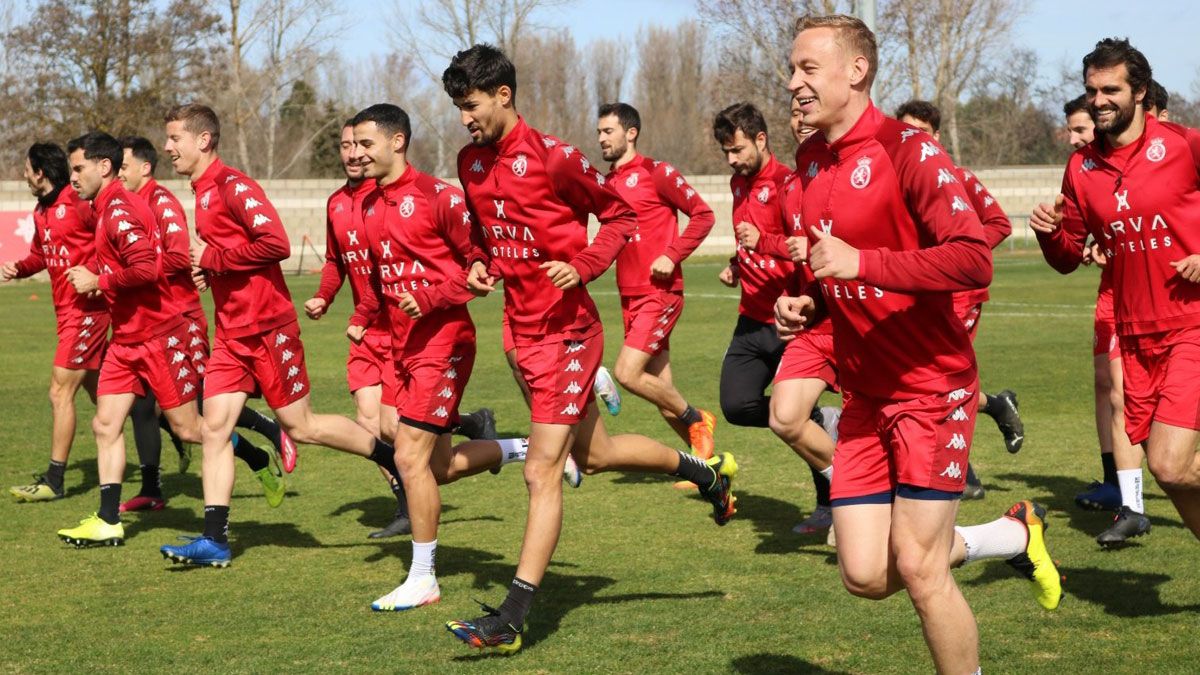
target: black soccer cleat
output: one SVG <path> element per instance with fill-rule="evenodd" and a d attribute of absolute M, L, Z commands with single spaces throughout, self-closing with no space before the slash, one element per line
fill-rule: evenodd
<path fill-rule="evenodd" d="M 494 412 L 488 408 L 482 408 L 461 417 L 456 433 L 472 440 L 496 440 L 497 436 Z"/>
<path fill-rule="evenodd" d="M 1023 423 L 1020 417 L 1017 397 L 1014 391 L 1006 389 L 990 397 L 996 399 L 995 405 L 998 409 L 991 414 L 1004 438 L 1006 449 L 1013 454 L 1019 452 L 1023 445 L 1025 432 Z"/>
<path fill-rule="evenodd" d="M 403 535 L 411 534 L 411 522 L 408 516 L 397 512 L 391 522 L 383 528 L 369 533 L 368 537 L 372 539 L 386 538 Z"/>
<path fill-rule="evenodd" d="M 1123 505 L 1118 508 L 1112 525 L 1095 538 L 1098 543 L 1102 548 L 1112 548 L 1124 544 L 1127 540 L 1150 533 L 1151 523 L 1148 517 L 1143 514 L 1133 511 L 1128 507 Z"/>
<path fill-rule="evenodd" d="M 699 494 L 713 505 L 713 518 L 718 526 L 725 526 L 736 512 L 736 504 L 737 500 L 732 491 L 732 480 L 738 472 L 738 466 L 732 453 L 724 452 L 709 459 L 706 463 L 713 471 L 715 475 L 715 481 L 709 486 L 700 486 Z"/>
<path fill-rule="evenodd" d="M 980 483 L 967 483 L 964 488 L 961 498 L 963 500 L 981 500 L 985 498 L 985 488 Z"/>
<path fill-rule="evenodd" d="M 456 637 L 473 648 L 484 650 L 494 649 L 503 654 L 513 654 L 522 647 L 522 630 L 501 618 L 499 611 L 483 603 L 479 603 L 486 615 L 470 620 L 451 620 L 444 625 Z"/>

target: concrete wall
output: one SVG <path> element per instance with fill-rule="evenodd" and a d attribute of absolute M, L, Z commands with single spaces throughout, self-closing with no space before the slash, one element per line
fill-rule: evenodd
<path fill-rule="evenodd" d="M 263 187 L 278 210 L 291 238 L 293 257 L 286 266 L 293 270 L 302 262 L 305 268 L 318 267 L 324 251 L 325 229 L 325 204 L 328 196 L 340 183 L 332 180 L 264 180 Z M 1037 202 L 1051 200 L 1058 190 L 1062 176 L 1062 166 L 1020 166 L 976 170 L 978 176 L 1013 220 L 1014 233 L 1009 246 L 1020 246 L 1033 240 L 1027 228 L 1027 217 Z M 717 216 L 717 225 L 697 253 L 719 255 L 732 251 L 734 244 L 731 219 L 732 197 L 729 191 L 727 175 L 689 177 L 691 184 L 712 207 Z M 23 181 L 1 181 L 0 186 L 0 211 L 29 211 L 34 202 Z M 181 199 L 191 221 L 194 199 L 187 181 L 169 180 L 162 182 Z"/>

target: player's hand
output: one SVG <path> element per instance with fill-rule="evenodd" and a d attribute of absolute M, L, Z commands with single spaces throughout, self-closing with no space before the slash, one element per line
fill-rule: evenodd
<path fill-rule="evenodd" d="M 98 276 L 83 266 L 76 266 L 68 269 L 65 274 L 68 280 L 79 294 L 86 295 L 95 291 L 99 290 L 98 283 Z"/>
<path fill-rule="evenodd" d="M 472 265 L 467 274 L 467 287 L 477 296 L 484 297 L 495 290 L 496 278 L 488 273 L 487 268 L 482 262 L 476 261 Z"/>
<path fill-rule="evenodd" d="M 193 282 L 199 292 L 204 292 L 208 290 L 208 286 L 207 275 L 205 271 L 197 267 L 193 267 L 191 274 Z"/>
<path fill-rule="evenodd" d="M 735 227 L 735 233 L 738 242 L 745 250 L 754 251 L 761 237 L 760 231 L 753 225 L 747 222 L 741 221 Z"/>
<path fill-rule="evenodd" d="M 1193 283 L 1200 282 L 1200 254 L 1192 254 L 1178 261 L 1173 261 L 1169 263 L 1176 271 L 1177 275 L 1188 281 Z"/>
<path fill-rule="evenodd" d="M 399 302 L 399 308 L 413 319 L 420 319 L 423 315 L 419 305 L 417 301 L 411 293 L 405 292 L 400 295 Z"/>
<path fill-rule="evenodd" d="M 739 282 L 738 277 L 732 266 L 726 266 L 719 274 L 718 277 L 719 281 L 726 286 L 732 288 L 737 287 Z"/>
<path fill-rule="evenodd" d="M 207 247 L 205 243 L 197 238 L 194 238 L 190 250 L 191 264 L 195 267 L 200 267 L 201 260 Z"/>
<path fill-rule="evenodd" d="M 16 277 L 18 271 L 16 265 L 13 263 L 5 263 L 0 266 L 0 279 L 7 281 Z"/>
<path fill-rule="evenodd" d="M 825 233 L 818 229 L 812 231 L 817 241 L 812 247 L 809 253 L 809 266 L 817 279 L 830 277 L 843 280 L 853 280 L 857 278 L 859 273 L 859 251 L 834 235 Z"/>
<path fill-rule="evenodd" d="M 539 269 L 546 270 L 547 275 L 555 287 L 564 290 L 576 287 L 581 283 L 581 276 L 576 268 L 567 262 L 557 261 L 551 261 L 540 264 Z"/>
<path fill-rule="evenodd" d="M 362 342 L 365 334 L 365 327 L 357 325 L 349 325 L 346 331 L 346 336 L 352 341 L 357 344 Z"/>
<path fill-rule="evenodd" d="M 315 297 L 308 300 L 304 303 L 304 311 L 309 318 L 315 320 L 319 320 L 326 312 L 328 308 L 328 304 L 324 299 Z"/>
<path fill-rule="evenodd" d="M 1093 244 L 1089 247 L 1090 255 L 1097 266 L 1102 269 L 1106 267 L 1108 262 L 1107 255 L 1098 242 L 1093 242 Z"/>
<path fill-rule="evenodd" d="M 801 263 L 807 260 L 809 252 L 808 249 L 808 238 L 803 236 L 793 236 L 786 239 L 789 256 L 793 262 Z"/>
<path fill-rule="evenodd" d="M 1064 197 L 1061 193 L 1056 196 L 1053 205 L 1041 203 L 1034 208 L 1029 220 L 1030 227 L 1037 232 L 1045 234 L 1053 233 L 1059 226 L 1062 220 Z"/>
<path fill-rule="evenodd" d="M 775 306 L 776 331 L 783 341 L 789 341 L 795 338 L 798 333 L 808 327 L 816 311 L 816 304 L 813 298 L 806 295 L 796 297 L 783 296 L 777 299 Z"/>
<path fill-rule="evenodd" d="M 652 262 L 650 269 L 651 278 L 658 280 L 666 280 L 670 278 L 674 271 L 676 266 L 673 260 L 665 255 L 661 255 Z"/>

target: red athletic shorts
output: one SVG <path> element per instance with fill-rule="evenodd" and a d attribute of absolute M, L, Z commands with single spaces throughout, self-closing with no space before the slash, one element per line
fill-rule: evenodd
<path fill-rule="evenodd" d="M 954 310 L 956 315 L 963 325 L 972 343 L 974 342 L 978 331 L 978 327 L 981 316 L 983 304 L 978 302 L 972 302 L 963 294 L 956 294 L 954 297 Z"/>
<path fill-rule="evenodd" d="M 100 372 L 97 392 L 99 396 L 131 393 L 143 397 L 148 389 L 155 397 L 163 410 L 175 408 L 196 399 L 200 375 L 185 349 L 188 336 L 186 323 L 181 322 L 173 329 L 162 335 L 142 342 L 129 344 L 111 343 L 108 347 Z"/>
<path fill-rule="evenodd" d="M 875 502 L 877 498 L 895 491 L 899 485 L 956 493 L 963 492 L 976 415 L 978 387 L 977 382 L 966 388 L 906 401 L 883 400 L 855 393 L 846 397 L 838 428 L 839 436 L 833 460 L 834 468 L 830 498 L 846 504 Z"/>
<path fill-rule="evenodd" d="M 1112 288 L 1103 288 L 1099 292 L 1095 309 L 1094 324 L 1094 340 L 1093 351 L 1094 357 L 1107 354 L 1110 361 L 1121 358 L 1118 338 L 1116 334 L 1113 293 Z"/>
<path fill-rule="evenodd" d="M 1152 334 L 1122 338 L 1121 349 L 1123 359 L 1126 431 L 1132 444 L 1143 443 L 1148 437 L 1152 421 L 1200 431 L 1200 327 L 1191 327 Z"/>
<path fill-rule="evenodd" d="M 108 312 L 103 312 L 74 317 L 60 322 L 57 327 L 58 341 L 53 364 L 58 367 L 76 370 L 95 370 L 100 369 L 108 342 L 110 319 Z"/>
<path fill-rule="evenodd" d="M 459 423 L 458 410 L 475 361 L 476 347 L 474 339 L 443 347 L 430 347 L 426 353 L 402 358 L 395 363 L 396 388 L 394 402 L 400 421 L 430 431 L 447 431 Z"/>
<path fill-rule="evenodd" d="M 253 395 L 260 394 L 272 409 L 278 409 L 296 401 L 308 394 L 310 386 L 304 359 L 304 349 L 300 336 L 300 328 L 298 322 L 291 322 L 278 328 L 254 335 L 235 338 L 216 337 L 204 379 L 206 397 L 233 392 L 243 392 Z"/>
<path fill-rule="evenodd" d="M 502 321 L 502 346 L 503 350 L 506 354 L 515 349 L 515 343 L 507 315 L 505 312 Z"/>
<path fill-rule="evenodd" d="M 833 336 L 826 332 L 801 331 L 795 339 L 787 343 L 774 378 L 775 383 L 796 379 L 821 379 L 831 391 L 837 391 L 837 374 L 834 359 Z"/>
<path fill-rule="evenodd" d="M 682 292 L 661 291 L 653 294 L 629 297 L 621 296 L 621 305 L 625 335 L 624 346 L 655 355 L 662 351 L 669 350 L 669 338 L 681 315 L 684 299 Z"/>
<path fill-rule="evenodd" d="M 588 404 L 595 400 L 592 389 L 597 371 L 602 362 L 604 341 L 602 327 L 598 323 L 584 332 L 560 333 L 543 336 L 515 336 L 518 366 L 532 396 L 531 421 L 535 423 L 560 424 L 577 424 L 585 417 Z"/>
<path fill-rule="evenodd" d="M 206 316 L 203 310 L 186 312 L 184 316 L 187 323 L 188 340 L 187 345 L 189 355 L 198 372 L 203 375 L 205 371 L 210 352 L 210 344 L 208 334 L 208 325 Z"/>
<path fill-rule="evenodd" d="M 350 342 L 347 363 L 347 382 L 351 393 L 365 387 L 381 385 L 383 393 L 383 404 L 391 406 L 395 405 L 397 386 L 390 334 L 379 329 L 368 329 L 361 343 Z"/>

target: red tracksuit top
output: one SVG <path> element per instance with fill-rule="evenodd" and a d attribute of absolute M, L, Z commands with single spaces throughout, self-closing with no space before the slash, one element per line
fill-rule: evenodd
<path fill-rule="evenodd" d="M 1109 256 L 1105 272 L 1111 276 L 1117 332 L 1121 337 L 1146 335 L 1200 325 L 1200 284 L 1190 283 L 1178 276 L 1169 263 L 1200 252 L 1200 131 L 1146 117 L 1144 134 L 1136 141 L 1122 148 L 1109 148 L 1101 136 L 1071 156 L 1063 177 L 1064 208 L 1062 225 L 1050 235 L 1037 234 L 1045 259 L 1058 271 L 1065 274 L 1074 270 L 1081 262 L 1083 248 L 1089 231 Z"/>
<path fill-rule="evenodd" d="M 792 172 L 785 180 L 779 202 L 782 234 L 761 234 L 756 249 L 760 254 L 772 256 L 785 261 L 791 261 L 786 242 L 787 238 L 796 236 L 808 238 L 802 219 L 802 203 L 803 189 L 798 172 Z M 810 287 L 816 281 L 807 265 L 794 265 L 793 278 L 788 282 L 787 294 L 796 294 Z M 832 334 L 831 322 L 827 320 L 820 320 L 808 328 L 809 332 L 816 334 Z"/>
<path fill-rule="evenodd" d="M 260 334 L 298 320 L 279 263 L 290 255 L 290 244 L 277 212 L 259 185 L 244 174 L 216 159 L 192 185 L 196 198 L 196 228 L 198 236 L 207 244 L 199 266 L 207 272 L 215 307 L 216 336 L 236 338 Z"/>
<path fill-rule="evenodd" d="M 199 293 L 191 276 L 190 241 L 186 215 L 181 204 L 174 194 L 151 178 L 136 193 L 150 208 L 154 216 L 161 250 L 161 261 L 162 271 L 167 280 L 170 291 L 169 299 L 179 313 L 193 314 L 202 312 L 202 308 Z"/>
<path fill-rule="evenodd" d="M 465 283 L 469 262 L 484 257 L 471 240 L 471 220 L 462 191 L 420 171 L 410 165 L 396 181 L 373 190 L 363 201 L 363 217 L 375 276 L 371 292 L 364 294 L 355 314 L 364 325 L 378 315 L 385 315 L 391 331 L 393 352 L 396 358 L 421 355 L 429 348 L 439 348 L 474 340 L 475 328 L 465 304 L 474 296 Z M 402 293 L 411 293 L 423 313 L 415 322 L 398 307 Z M 379 309 L 381 295 L 385 310 Z"/>
<path fill-rule="evenodd" d="M 624 199 L 637 214 L 638 225 L 635 234 L 617 257 L 616 265 L 618 290 L 622 297 L 635 297 L 662 291 L 682 292 L 684 288 L 681 262 L 692 254 L 705 239 L 715 223 L 715 217 L 711 209 L 673 166 L 638 154 L 629 162 L 607 173 L 607 185 Z M 677 265 L 670 279 L 661 280 L 653 279 L 650 274 L 651 263 L 661 255 L 665 255 Z M 684 233 L 679 233 L 677 212 L 684 212 L 690 218 Z"/>
<path fill-rule="evenodd" d="M 93 202 L 97 214 L 95 271 L 99 274 L 98 285 L 109 305 L 113 343 L 128 344 L 144 342 L 176 329 L 184 320 L 172 300 L 169 284 L 162 272 L 161 251 L 154 215 L 142 198 L 126 189 L 118 179 L 101 189 Z"/>
<path fill-rule="evenodd" d="M 948 177 L 943 175 L 939 176 L 939 181 L 957 180 L 961 181 L 973 208 L 980 218 L 984 229 L 985 238 L 989 247 L 993 250 L 1011 234 L 1012 229 L 1010 220 L 994 198 L 972 172 L 960 167 L 955 167 L 955 174 Z M 958 302 L 970 305 L 982 304 L 990 298 L 988 287 L 957 293 Z"/>
<path fill-rule="evenodd" d="M 327 306 L 331 306 L 345 279 L 349 278 L 354 306 L 358 307 L 364 297 L 375 294 L 372 286 L 373 266 L 369 249 L 370 245 L 363 219 L 363 201 L 376 187 L 375 180 L 364 180 L 356 186 L 345 184 L 332 194 L 327 201 L 327 230 L 325 264 L 322 269 L 319 288 L 314 297 L 325 300 Z M 374 321 L 368 325 L 371 329 L 389 332 L 386 313 L 378 312 Z M 351 316 L 350 324 L 368 327 L 366 319 L 357 313 Z"/>
<path fill-rule="evenodd" d="M 46 208 L 40 204 L 33 211 L 35 230 L 28 255 L 16 263 L 17 277 L 24 278 L 46 269 L 52 283 L 52 296 L 58 324 L 70 324 L 85 315 L 105 312 L 107 307 L 102 297 L 91 298 L 78 294 L 65 276 L 66 270 L 73 266 L 90 264 L 95 256 L 96 235 L 95 230 L 96 219 L 90 203 L 80 198 L 71 185 L 62 188 L 54 202 Z"/>
<path fill-rule="evenodd" d="M 505 311 L 514 335 L 543 336 L 568 331 L 587 331 L 599 326 L 599 314 L 584 285 L 600 276 L 613 262 L 636 228 L 636 215 L 630 206 L 605 184 L 606 180 L 578 149 L 528 126 L 522 118 L 506 137 L 486 146 L 467 145 L 458 155 L 458 172 L 491 273 L 504 279 Z M 575 266 L 581 277 L 581 284 L 566 291 L 555 288 L 539 265 L 552 261 L 563 261 Z M 588 213 L 596 214 L 601 227 L 589 246 L 587 233 Z"/>
<path fill-rule="evenodd" d="M 939 181 L 943 170 L 952 174 L 955 168 L 944 151 L 930 136 L 886 116 L 871 104 L 849 132 L 830 145 L 821 136 L 803 145 L 797 159 L 804 191 L 802 198 L 803 221 L 810 233 L 820 230 L 835 235 L 860 251 L 858 281 L 820 280 L 821 293 L 833 327 L 840 382 L 845 390 L 887 400 L 908 400 L 972 385 L 977 375 L 975 357 L 967 332 L 953 310 L 952 292 L 986 287 L 991 279 L 991 257 L 982 225 L 960 181 Z"/>
<path fill-rule="evenodd" d="M 794 272 L 794 264 L 786 255 L 782 258 L 765 254 L 760 250 L 748 251 L 738 243 L 736 250 L 734 266 L 740 280 L 741 290 L 739 314 L 761 323 L 774 324 L 774 308 L 776 300 L 786 293 Z M 769 153 L 766 161 L 754 178 L 734 174 L 729 183 L 733 194 L 733 223 L 735 227 L 740 222 L 747 222 L 755 226 L 762 235 L 782 236 L 783 232 L 778 199 L 784 182 L 792 172 Z"/>

